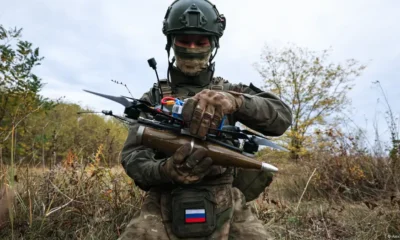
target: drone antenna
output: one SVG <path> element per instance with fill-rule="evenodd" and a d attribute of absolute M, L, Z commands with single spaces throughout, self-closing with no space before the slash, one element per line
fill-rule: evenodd
<path fill-rule="evenodd" d="M 148 58 L 148 63 L 151 68 L 153 68 L 156 74 L 158 85 L 160 91 L 161 99 L 163 98 L 163 94 L 162 89 L 161 87 L 159 78 L 157 70 L 157 63 L 155 59 L 153 58 L 149 59 Z"/>
<path fill-rule="evenodd" d="M 111 81 L 117 84 L 119 84 L 125 86 L 125 87 L 128 91 L 132 98 L 133 98 L 133 96 L 130 91 L 126 84 L 122 83 L 124 82 L 119 82 L 115 80 L 112 79 Z"/>

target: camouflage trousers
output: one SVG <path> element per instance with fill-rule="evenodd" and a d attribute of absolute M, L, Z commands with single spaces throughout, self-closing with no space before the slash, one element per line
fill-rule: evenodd
<path fill-rule="evenodd" d="M 254 207 L 250 204 L 246 203 L 245 198 L 242 192 L 236 188 L 229 187 L 229 192 L 227 197 L 226 193 L 226 189 L 216 189 L 215 194 L 218 205 L 230 206 L 220 214 L 217 224 L 216 230 L 210 236 L 201 238 L 184 238 L 187 239 L 208 239 L 229 240 L 233 239 L 258 240 L 270 239 L 263 225 L 262 221 L 258 220 L 255 214 Z M 118 240 L 131 240 L 135 239 L 146 240 L 175 240 L 182 239 L 175 236 L 172 232 L 171 221 L 168 216 L 168 211 L 172 210 L 164 206 L 168 206 L 168 198 L 163 198 L 162 193 L 155 191 L 149 191 L 146 195 L 141 211 L 132 219 Z"/>

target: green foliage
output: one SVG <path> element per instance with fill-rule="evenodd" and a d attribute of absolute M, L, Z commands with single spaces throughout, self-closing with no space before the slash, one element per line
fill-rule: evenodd
<path fill-rule="evenodd" d="M 83 109 L 79 105 L 59 102 L 54 108 L 48 111 L 39 111 L 32 115 L 22 123 L 20 127 L 15 134 L 17 139 L 15 154 L 17 161 L 32 164 L 36 164 L 53 165 L 66 159 L 68 153 L 73 152 L 77 158 L 73 160 L 88 159 L 94 156 L 101 144 L 103 148 L 102 160 L 110 164 L 119 164 L 119 154 L 127 135 L 127 127 L 116 119 L 108 119 L 98 115 L 90 114 L 78 115 L 77 113 L 81 111 L 88 111 L 88 109 Z M 7 158 L 11 149 L 6 145 L 4 148 L 3 157 Z"/>
<path fill-rule="evenodd" d="M 287 134 L 289 141 L 289 148 L 292 153 L 292 158 L 296 159 L 300 156 L 307 153 L 304 143 L 309 136 L 309 130 L 315 126 L 326 125 L 331 117 L 335 114 L 341 111 L 349 104 L 348 93 L 352 88 L 352 81 L 361 74 L 365 67 L 353 59 L 346 60 L 345 62 L 336 64 L 328 62 L 329 55 L 329 51 L 325 50 L 320 53 L 314 52 L 307 49 L 292 45 L 280 50 L 272 49 L 266 45 L 261 57 L 261 62 L 255 65 L 258 71 L 264 80 L 266 90 L 273 92 L 281 99 L 291 107 L 293 114 L 293 122 L 291 127 Z"/>
<path fill-rule="evenodd" d="M 22 29 L 13 29 L 7 30 L 0 24 L 0 42 L 1 40 L 0 49 L 0 88 L 3 93 L 11 93 L 31 91 L 37 93 L 41 88 L 43 86 L 40 79 L 34 74 L 32 72 L 33 67 L 39 65 L 42 59 L 44 58 L 39 55 L 39 48 L 33 48 L 33 44 L 27 41 L 21 40 L 21 35 Z"/>
<path fill-rule="evenodd" d="M 32 43 L 21 39 L 21 35 L 22 29 L 13 29 L 7 30 L 0 24 L 0 115 L 0 147 L 5 144 L 9 145 L 12 126 L 16 128 L 31 114 L 40 110 L 44 110 L 51 109 L 55 103 L 44 98 L 38 94 L 43 86 L 41 79 L 32 73 L 34 67 L 39 65 L 43 58 L 39 54 L 39 48 L 34 48 Z"/>
<path fill-rule="evenodd" d="M 43 58 L 39 53 L 39 49 L 29 42 L 22 39 L 22 29 L 13 29 L 7 30 L 0 24 L 0 159 L 4 163 L 10 163 L 13 156 L 17 163 L 40 163 L 44 165 L 53 164 L 63 160 L 70 151 L 81 159 L 89 157 L 96 153 L 101 144 L 103 151 L 102 158 L 110 163 L 116 163 L 127 133 L 126 127 L 114 119 L 106 119 L 100 116 L 90 114 L 78 116 L 77 112 L 86 110 L 77 105 L 66 103 L 59 100 L 50 100 L 41 96 L 39 92 L 44 85 L 41 79 L 33 73 L 34 67 L 40 65 Z"/>

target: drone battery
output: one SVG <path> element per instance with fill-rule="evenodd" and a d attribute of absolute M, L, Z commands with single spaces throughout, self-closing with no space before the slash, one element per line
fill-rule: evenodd
<path fill-rule="evenodd" d="M 184 102 L 179 100 L 180 99 L 175 99 L 175 103 L 172 108 L 172 116 L 177 118 L 182 119 L 182 111 Z"/>

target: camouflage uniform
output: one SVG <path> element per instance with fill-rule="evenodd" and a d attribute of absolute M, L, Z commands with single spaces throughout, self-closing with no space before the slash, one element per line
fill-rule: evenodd
<path fill-rule="evenodd" d="M 138 130 L 138 124 L 130 128 L 129 134 L 122 152 L 122 164 L 126 172 L 142 190 L 147 191 L 141 210 L 128 225 L 120 239 L 244 239 L 267 239 L 267 234 L 261 221 L 257 219 L 248 202 L 256 198 L 272 181 L 271 174 L 259 171 L 212 165 L 206 165 L 200 181 L 192 181 L 188 184 L 180 184 L 180 179 L 174 178 L 176 171 L 175 154 L 171 157 L 162 152 L 142 146 L 137 142 L 135 137 Z M 168 73 L 172 80 L 161 84 L 163 96 L 171 96 L 183 99 L 191 97 L 182 111 L 182 115 L 189 118 L 191 132 L 200 136 L 207 133 L 208 128 L 219 123 L 223 115 L 228 114 L 224 124 L 234 125 L 239 122 L 257 131 L 269 136 L 280 136 L 287 130 L 292 120 L 290 108 L 274 95 L 260 90 L 253 85 L 231 84 L 221 78 L 214 77 L 214 63 L 212 62 L 219 47 L 219 40 L 222 36 L 226 27 L 226 17 L 219 13 L 215 5 L 207 0 L 174 0 L 166 12 L 162 30 L 167 39 L 166 49 L 169 57 L 172 47 L 176 61 L 169 62 Z M 154 87 L 141 98 L 153 104 L 159 104 L 158 88 Z M 187 223 L 185 219 L 187 209 L 195 211 L 203 211 L 199 219 L 204 222 Z M 221 96 L 206 104 L 204 114 L 199 100 L 206 101 L 207 96 L 198 93 L 204 89 L 211 89 L 208 94 Z M 197 159 L 199 164 L 212 163 L 210 158 Z M 208 117 L 200 118 L 198 112 L 211 118 L 211 125 L 207 125 Z M 191 105 L 197 100 L 195 107 L 195 114 L 190 113 Z M 199 122 L 201 123 L 198 132 L 194 133 Z M 214 91 L 226 91 L 218 94 Z M 196 154 L 197 149 L 188 159 Z"/>
<path fill-rule="evenodd" d="M 187 239 L 267 239 L 267 234 L 262 222 L 258 220 L 249 201 L 255 199 L 272 181 L 272 175 L 260 171 L 229 168 L 218 166 L 212 166 L 212 171 L 200 182 L 189 187 L 204 188 L 214 193 L 216 208 L 216 227 L 214 232 L 209 236 L 197 238 L 184 238 Z M 179 239 L 172 232 L 172 222 L 171 193 L 181 186 L 168 182 L 160 173 L 160 166 L 168 158 L 164 154 L 137 144 L 134 139 L 138 126 L 131 126 L 129 134 L 122 152 L 122 164 L 128 174 L 142 190 L 147 191 L 145 199 L 141 210 L 129 224 L 119 239 Z M 238 121 L 255 130 L 269 136 L 278 136 L 284 133 L 291 123 L 291 111 L 288 106 L 272 94 L 264 92 L 252 85 L 248 86 L 241 84 L 232 84 L 220 78 L 215 78 L 210 82 L 206 71 L 200 75 L 195 77 L 189 82 L 178 72 L 172 72 L 174 76 L 171 81 L 172 96 L 184 99 L 207 88 L 224 91 L 236 91 L 244 94 L 245 100 L 241 108 L 235 113 L 228 116 L 226 124 L 234 125 Z M 154 103 L 154 96 L 153 91 L 149 91 L 141 98 Z M 247 182 L 249 176 L 253 179 Z"/>

